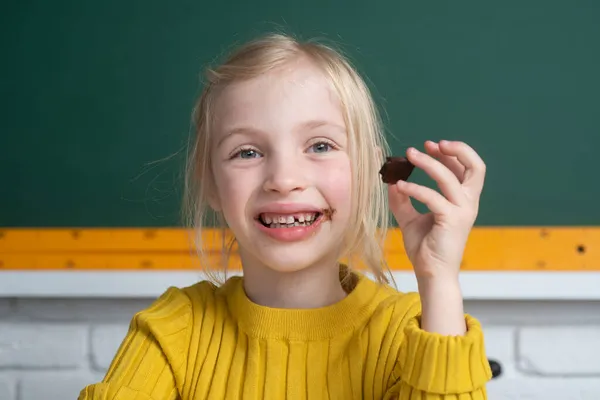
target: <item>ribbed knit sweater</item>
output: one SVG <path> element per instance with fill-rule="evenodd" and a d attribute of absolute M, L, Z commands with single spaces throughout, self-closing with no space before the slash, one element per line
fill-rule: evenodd
<path fill-rule="evenodd" d="M 134 316 L 130 328 L 103 381 L 83 388 L 79 400 L 256 399 L 359 399 L 480 400 L 487 399 L 485 385 L 492 375 L 485 354 L 482 330 L 477 320 L 466 314 L 467 334 L 453 337 L 424 331 L 420 327 L 420 300 L 416 293 L 401 293 L 388 286 L 379 284 L 358 273 L 356 285 L 343 300 L 330 306 L 314 309 L 275 309 L 257 305 L 246 297 L 242 277 L 233 277 L 220 287 L 204 281 L 183 289 L 170 288 L 147 309 Z"/>

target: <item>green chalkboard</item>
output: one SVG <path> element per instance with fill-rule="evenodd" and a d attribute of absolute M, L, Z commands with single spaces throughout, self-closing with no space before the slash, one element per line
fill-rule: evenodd
<path fill-rule="evenodd" d="M 82 1 L 10 0 L 4 4 L 0 18 L 1 40 L 0 227 L 179 226 L 181 170 L 193 102 L 200 89 L 200 71 L 234 43 L 241 42 L 261 32 L 281 28 L 306 38 L 320 36 L 340 43 L 372 84 L 395 149 L 421 144 L 426 139 L 464 139 L 480 152 L 489 167 L 478 225 L 600 225 L 600 185 L 596 160 L 600 145 L 600 2 L 551 0 L 487 2 L 469 0 L 449 2 L 353 1 L 188 1 L 128 0 Z"/>

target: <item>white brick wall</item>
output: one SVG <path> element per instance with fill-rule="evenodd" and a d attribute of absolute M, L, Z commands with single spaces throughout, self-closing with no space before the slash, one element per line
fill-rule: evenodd
<path fill-rule="evenodd" d="M 48 324 L 15 322 L 17 323 L 0 323 L 0 368 L 27 369 L 71 369 L 83 367 L 86 362 L 88 329 L 85 325 L 63 324 Z"/>
<path fill-rule="evenodd" d="M 600 376 L 600 349 L 598 344 L 600 340 L 600 325 L 594 326 L 571 326 L 549 327 L 529 327 L 520 330 L 518 338 L 518 361 L 520 369 L 531 374 L 565 376 Z M 597 351 L 580 351 L 584 349 L 593 349 Z"/>
<path fill-rule="evenodd" d="M 124 324 L 110 324 L 112 325 L 93 326 L 91 332 L 91 344 L 92 366 L 99 370 L 107 370 L 109 367 L 114 355 L 126 334 L 129 327 Z"/>
<path fill-rule="evenodd" d="M 79 393 L 87 384 L 101 380 L 126 332 L 131 318 L 135 312 L 148 306 L 153 299 L 134 300 L 130 299 L 0 299 L 0 400 L 53 400 L 76 399 Z"/>
<path fill-rule="evenodd" d="M 65 299 L 0 299 L 0 400 L 51 400 L 76 399 L 80 390 L 87 384 L 101 379 L 128 328 L 130 319 L 134 313 L 150 304 L 151 299 L 112 299 L 108 300 L 86 299 L 69 300 Z M 479 301 L 466 303 L 466 311 L 482 320 L 486 333 L 486 345 L 489 358 L 501 362 L 503 374 L 488 385 L 489 400 L 600 400 L 600 302 L 517 302 L 489 302 Z"/>
<path fill-rule="evenodd" d="M 521 378 L 500 380 L 491 382 L 488 386 L 488 400 L 594 400 L 600 399 L 600 380 L 597 378 L 554 379 L 531 377 L 523 377 Z"/>
<path fill-rule="evenodd" d="M 16 379 L 8 376 L 4 376 L 0 371 L 0 400 L 8 400 L 16 398 Z"/>

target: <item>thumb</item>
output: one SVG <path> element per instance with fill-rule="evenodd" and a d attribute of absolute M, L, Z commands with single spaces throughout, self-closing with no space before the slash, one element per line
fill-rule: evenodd
<path fill-rule="evenodd" d="M 417 211 L 414 207 L 409 196 L 401 191 L 396 184 L 393 184 L 388 186 L 388 198 L 390 209 L 396 220 L 401 230 L 411 221 L 421 214 Z"/>

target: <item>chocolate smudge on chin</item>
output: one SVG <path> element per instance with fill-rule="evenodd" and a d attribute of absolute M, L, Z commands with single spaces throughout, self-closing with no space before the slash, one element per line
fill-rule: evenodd
<path fill-rule="evenodd" d="M 322 209 L 321 211 L 324 217 L 324 220 L 332 220 L 333 215 L 336 211 L 335 209 L 331 208 L 325 208 L 327 209 Z"/>

